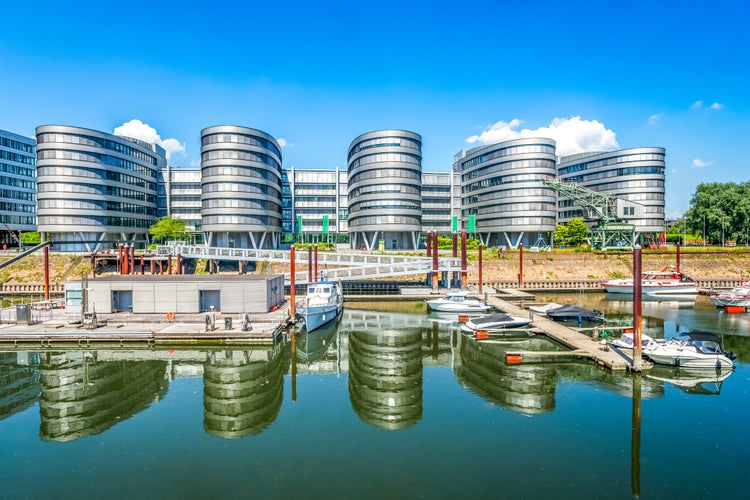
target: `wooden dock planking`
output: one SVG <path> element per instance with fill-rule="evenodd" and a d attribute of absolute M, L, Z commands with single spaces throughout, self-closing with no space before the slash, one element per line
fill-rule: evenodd
<path fill-rule="evenodd" d="M 506 296 L 506 298 L 513 300 L 534 300 L 535 296 L 530 293 L 516 289 L 507 288 L 505 289 L 500 289 L 495 292 L 499 295 Z"/>
<path fill-rule="evenodd" d="M 581 352 L 576 356 L 589 357 L 599 365 L 604 366 L 614 371 L 634 370 L 633 365 L 612 349 L 607 348 L 581 332 L 526 310 L 521 307 L 501 299 L 496 296 L 488 296 L 487 301 L 494 307 L 507 314 L 518 316 L 527 316 L 531 315 L 533 327 L 541 331 L 550 338 L 576 352 Z"/>

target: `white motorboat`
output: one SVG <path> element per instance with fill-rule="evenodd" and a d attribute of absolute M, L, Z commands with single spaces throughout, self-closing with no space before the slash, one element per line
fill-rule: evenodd
<path fill-rule="evenodd" d="M 688 368 L 714 368 L 718 369 L 733 368 L 734 353 L 726 352 L 721 348 L 721 339 L 716 334 L 705 332 L 689 332 L 679 334 L 663 342 L 657 342 L 644 347 L 641 352 L 655 363 Z"/>
<path fill-rule="evenodd" d="M 727 306 L 746 307 L 744 308 L 750 307 L 750 284 L 743 284 L 743 285 L 736 287 L 729 291 L 713 291 L 708 294 L 709 299 L 715 306 L 723 308 Z"/>
<path fill-rule="evenodd" d="M 514 316 L 503 313 L 498 313 L 469 319 L 462 327 L 463 331 L 474 332 L 483 330 L 488 332 L 515 328 L 521 328 L 527 326 L 532 322 L 530 318 Z"/>
<path fill-rule="evenodd" d="M 620 338 L 610 343 L 610 345 L 620 348 L 627 349 L 634 349 L 634 334 L 631 332 L 624 332 Z M 650 344 L 658 342 L 646 334 L 641 334 L 641 347 L 652 345 Z"/>
<path fill-rule="evenodd" d="M 698 293 L 696 282 L 691 278 L 678 271 L 670 271 L 665 269 L 661 271 L 648 271 L 642 273 L 641 282 L 641 287 L 642 295 L 656 296 L 697 295 Z M 607 293 L 633 294 L 634 282 L 632 278 L 626 278 L 624 279 L 614 279 L 601 283 Z"/>
<path fill-rule="evenodd" d="M 341 282 L 322 281 L 309 283 L 307 294 L 300 304 L 297 308 L 297 315 L 304 320 L 306 326 L 307 334 L 317 329 L 336 319 L 343 310 L 343 296 Z"/>
<path fill-rule="evenodd" d="M 431 310 L 443 312 L 467 313 L 476 312 L 486 312 L 490 310 L 491 306 L 485 302 L 475 299 L 468 298 L 469 292 L 465 291 L 459 291 L 455 292 L 450 292 L 438 299 L 426 300 L 428 306 Z"/>
<path fill-rule="evenodd" d="M 552 302 L 543 305 L 535 306 L 529 306 L 528 309 L 532 312 L 542 315 L 546 315 L 548 311 L 561 307 L 563 305 L 556 303 Z"/>

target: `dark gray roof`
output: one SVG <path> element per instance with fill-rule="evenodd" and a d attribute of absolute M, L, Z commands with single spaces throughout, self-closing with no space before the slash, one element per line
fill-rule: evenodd
<path fill-rule="evenodd" d="M 265 281 L 279 277 L 284 277 L 280 274 L 268 274 L 262 275 L 244 274 L 231 274 L 197 275 L 193 274 L 185 275 L 166 275 L 135 274 L 133 275 L 114 275 L 98 276 L 95 278 L 89 278 L 89 282 L 184 282 L 199 282 L 203 283 L 212 282 L 222 282 Z"/>

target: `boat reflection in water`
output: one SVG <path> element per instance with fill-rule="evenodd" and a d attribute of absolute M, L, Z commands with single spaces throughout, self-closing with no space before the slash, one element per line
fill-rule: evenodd
<path fill-rule="evenodd" d="M 405 328 L 399 329 L 381 328 L 351 329 L 348 334 L 349 354 L 349 370 L 348 381 L 351 405 L 362 421 L 389 430 L 404 429 L 414 424 L 422 418 L 422 328 Z"/>
<path fill-rule="evenodd" d="M 42 353 L 39 369 L 41 388 L 39 404 L 41 418 L 40 435 L 43 440 L 64 442 L 98 434 L 137 413 L 163 398 L 168 388 L 166 361 L 99 361 L 97 351 L 68 351 Z"/>
<path fill-rule="evenodd" d="M 283 398 L 283 379 L 284 367 L 282 361 L 283 342 L 278 342 L 270 349 L 263 349 L 240 351 L 213 351 L 208 353 L 208 360 L 204 367 L 204 428 L 208 434 L 222 438 L 239 438 L 251 434 L 256 435 L 261 433 L 275 420 L 280 410 Z"/>
<path fill-rule="evenodd" d="M 730 368 L 719 370 L 715 369 L 681 368 L 655 365 L 651 370 L 646 373 L 646 378 L 669 383 L 689 394 L 715 395 L 719 395 L 723 383 L 734 371 Z"/>
<path fill-rule="evenodd" d="M 652 295 L 644 294 L 641 298 L 643 309 L 654 308 L 662 308 L 685 309 L 694 307 L 696 302 L 696 295 Z M 627 302 L 632 304 L 633 300 L 633 296 L 624 294 L 606 294 L 604 298 L 605 302 Z"/>
<path fill-rule="evenodd" d="M 507 365 L 504 362 L 506 350 L 550 350 L 555 349 L 550 342 L 538 337 L 500 342 L 489 342 L 479 341 L 464 335 L 461 339 L 460 352 L 461 366 L 455 367 L 455 376 L 460 384 L 489 401 L 511 410 L 530 415 L 546 413 L 555 408 L 556 373 L 554 364 L 529 364 Z"/>
<path fill-rule="evenodd" d="M 310 333 L 307 332 L 304 328 L 295 333 L 296 339 L 296 359 L 307 364 L 317 361 L 327 359 L 329 354 L 332 352 L 332 348 L 336 343 L 336 335 L 341 321 L 341 315 L 339 315 L 337 320 L 329 323 L 321 327 Z M 331 357 L 335 360 L 335 352 Z"/>

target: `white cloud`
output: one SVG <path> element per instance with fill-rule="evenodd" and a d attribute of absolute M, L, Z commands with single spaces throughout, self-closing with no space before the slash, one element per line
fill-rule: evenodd
<path fill-rule="evenodd" d="M 291 145 L 286 139 L 282 138 L 278 138 L 277 141 L 279 145 L 283 148 Z"/>
<path fill-rule="evenodd" d="M 710 109 L 717 110 L 717 109 L 721 109 L 724 107 L 723 104 L 722 104 L 718 102 L 714 102 L 710 107 Z"/>
<path fill-rule="evenodd" d="M 657 123 L 658 122 L 664 117 L 664 113 L 659 113 L 657 114 L 651 115 L 648 120 L 648 124 L 652 125 Z"/>
<path fill-rule="evenodd" d="M 162 139 L 154 128 L 137 119 L 133 119 L 114 129 L 114 135 L 138 139 L 150 143 L 159 145 L 165 149 L 166 153 L 166 158 L 169 159 L 173 153 L 178 153 L 184 156 L 187 156 L 184 142 L 180 143 L 178 139 L 172 138 Z"/>
<path fill-rule="evenodd" d="M 568 118 L 554 118 L 549 126 L 532 129 L 517 130 L 523 122 L 518 119 L 514 119 L 509 122 L 498 121 L 479 135 L 475 135 L 465 139 L 469 143 L 490 144 L 525 137 L 541 137 L 550 138 L 556 141 L 556 155 L 563 156 L 584 152 L 613 150 L 619 147 L 615 137 L 615 133 L 596 120 L 583 120 L 578 116 Z"/>
<path fill-rule="evenodd" d="M 703 101 L 702 100 L 698 100 L 693 103 L 691 107 L 693 109 L 699 109 L 702 107 L 703 103 Z"/>
<path fill-rule="evenodd" d="M 711 161 L 704 161 L 699 158 L 694 158 L 692 162 L 693 166 L 697 168 L 702 168 L 711 166 L 715 162 Z"/>
<path fill-rule="evenodd" d="M 672 170 L 671 168 L 671 173 L 674 174 L 678 173 L 678 169 L 674 168 Z"/>

